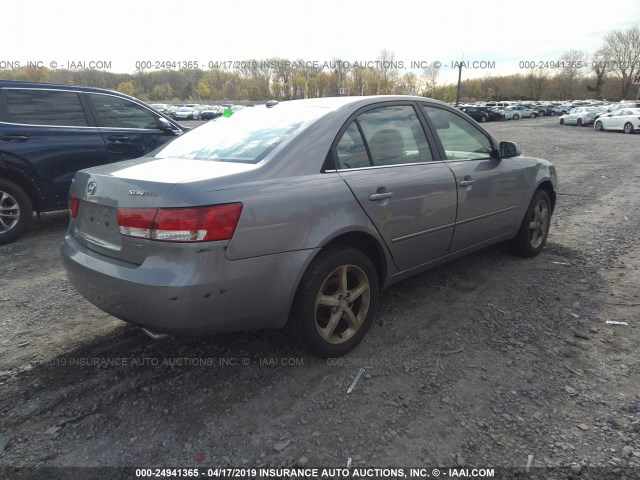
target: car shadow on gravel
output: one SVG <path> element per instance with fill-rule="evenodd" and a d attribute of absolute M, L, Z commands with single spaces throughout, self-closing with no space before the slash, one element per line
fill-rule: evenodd
<path fill-rule="evenodd" d="M 27 230 L 26 235 L 38 233 L 48 230 L 66 230 L 69 223 L 69 212 L 65 210 L 60 211 L 44 213 L 39 216 L 34 216 L 30 228 Z"/>

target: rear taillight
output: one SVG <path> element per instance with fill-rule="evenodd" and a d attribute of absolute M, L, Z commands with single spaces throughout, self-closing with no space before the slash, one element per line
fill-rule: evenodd
<path fill-rule="evenodd" d="M 153 227 L 153 223 L 157 210 L 155 209 L 119 209 L 117 212 L 119 230 L 122 235 L 143 238 L 149 238 Z"/>
<path fill-rule="evenodd" d="M 160 241 L 181 242 L 191 242 L 225 240 L 231 238 L 237 225 L 242 209 L 241 202 L 203 207 L 160 209 L 119 209 L 117 213 L 119 229 L 121 235 Z"/>
<path fill-rule="evenodd" d="M 70 211 L 71 217 L 72 218 L 76 218 L 78 212 L 80 201 L 80 200 L 69 193 L 68 200 L 68 207 Z"/>

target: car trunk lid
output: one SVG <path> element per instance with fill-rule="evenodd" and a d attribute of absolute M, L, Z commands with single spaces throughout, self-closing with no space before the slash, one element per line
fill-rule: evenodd
<path fill-rule="evenodd" d="M 172 199 L 172 205 L 167 205 L 165 199 L 175 185 L 193 182 L 204 179 L 226 178 L 236 173 L 241 173 L 255 167 L 254 165 L 232 164 L 198 160 L 160 159 L 145 159 L 102 166 L 78 172 L 73 181 L 70 194 L 76 203 L 75 215 L 71 223 L 70 233 L 83 245 L 89 249 L 118 260 L 137 265 L 143 262 L 153 241 L 146 238 L 123 235 L 118 222 L 118 211 L 150 211 L 161 208 L 177 208 L 194 206 L 186 199 L 176 204 L 176 199 Z"/>

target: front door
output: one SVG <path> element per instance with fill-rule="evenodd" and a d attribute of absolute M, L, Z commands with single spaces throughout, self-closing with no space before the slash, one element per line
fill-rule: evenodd
<path fill-rule="evenodd" d="M 446 159 L 445 163 L 453 172 L 457 184 L 458 204 L 453 240 L 450 249 L 452 253 L 489 241 L 513 230 L 514 225 L 518 224 L 516 217 L 523 186 L 523 177 L 520 166 L 515 158 L 499 159 L 489 136 L 466 118 L 441 108 L 423 105 L 424 111 L 430 120 L 442 145 Z"/>
<path fill-rule="evenodd" d="M 159 128 L 157 115 L 150 110 L 134 102 L 112 95 L 92 93 L 86 95 L 96 118 L 96 122 L 101 132 L 107 147 L 108 158 L 110 163 L 139 157 L 146 154 L 169 141 L 182 132 L 177 129 L 173 131 Z"/>

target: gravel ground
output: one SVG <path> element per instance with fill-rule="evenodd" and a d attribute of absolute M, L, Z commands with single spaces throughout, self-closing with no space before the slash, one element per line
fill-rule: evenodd
<path fill-rule="evenodd" d="M 561 184 L 548 244 L 542 254 L 531 260 L 512 256 L 500 244 L 393 286 L 384 292 L 378 320 L 360 347 L 341 360 L 322 360 L 309 356 L 280 331 L 241 333 L 198 339 L 172 339 L 156 344 L 140 331 L 94 308 L 74 291 L 61 267 L 59 248 L 68 219 L 65 212 L 44 215 L 22 239 L 0 249 L 0 476 L 18 478 L 12 467 L 30 467 L 20 472 L 26 478 L 42 467 L 398 467 L 505 468 L 505 478 L 637 478 L 640 472 L 640 362 L 637 348 L 640 331 L 640 135 L 597 132 L 590 128 L 560 126 L 553 117 L 489 124 L 485 126 L 497 139 L 517 141 L 526 155 L 547 158 L 556 164 Z M 347 391 L 361 368 L 366 369 L 353 390 Z M 97 477 L 97 471 L 81 471 L 80 478 Z M 52 470 L 67 478 L 72 470 Z M 115 469 L 108 478 L 119 478 Z"/>

